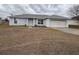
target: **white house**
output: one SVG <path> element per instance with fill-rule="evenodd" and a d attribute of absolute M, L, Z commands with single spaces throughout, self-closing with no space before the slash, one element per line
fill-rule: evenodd
<path fill-rule="evenodd" d="M 43 15 L 33 14 L 22 14 L 24 15 L 19 15 L 9 16 L 9 25 L 12 26 L 20 26 L 24 25 L 29 26 L 40 26 L 53 27 L 69 27 L 67 26 L 71 24 L 74 25 L 78 25 L 78 21 L 73 19 L 70 19 L 66 17 L 55 15 L 50 15 L 52 16 L 47 15 Z"/>

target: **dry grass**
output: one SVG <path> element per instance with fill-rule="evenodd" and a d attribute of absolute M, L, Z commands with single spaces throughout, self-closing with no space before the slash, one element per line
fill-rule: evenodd
<path fill-rule="evenodd" d="M 31 55 L 37 54 L 35 55 L 40 54 L 45 54 L 43 55 L 50 54 L 79 54 L 79 36 L 74 35 L 65 33 L 55 30 L 48 28 L 35 27 L 31 28 L 23 27 L 1 27 L 0 30 L 0 54 L 33 54 Z"/>

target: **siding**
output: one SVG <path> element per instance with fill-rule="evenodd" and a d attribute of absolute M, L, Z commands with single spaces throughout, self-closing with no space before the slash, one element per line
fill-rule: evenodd
<path fill-rule="evenodd" d="M 50 19 L 46 19 L 45 21 L 44 19 L 44 24 L 39 26 L 53 27 L 69 27 L 67 26 L 71 24 L 74 25 L 78 25 L 79 24 L 77 20 L 69 20 L 57 21 L 54 20 L 54 21 Z M 28 27 L 29 23 L 28 25 L 28 19 L 15 19 L 17 20 L 17 24 L 14 23 L 14 19 L 10 18 L 12 19 L 9 19 L 9 25 L 25 25 L 25 23 Z M 38 19 L 33 19 L 33 27 L 36 23 L 36 25 L 40 25 L 38 23 Z"/>
<path fill-rule="evenodd" d="M 14 19 L 10 19 L 9 21 L 9 25 L 23 25 L 28 24 L 27 21 L 27 19 L 16 19 L 17 21 L 17 23 L 14 23 Z"/>
<path fill-rule="evenodd" d="M 66 27 L 66 21 L 56 21 L 50 20 L 50 27 Z"/>
<path fill-rule="evenodd" d="M 70 25 L 78 25 L 79 24 L 77 20 L 67 20 L 67 26 Z"/>
<path fill-rule="evenodd" d="M 46 19 L 45 21 L 45 25 L 48 27 L 50 27 L 50 19 Z"/>

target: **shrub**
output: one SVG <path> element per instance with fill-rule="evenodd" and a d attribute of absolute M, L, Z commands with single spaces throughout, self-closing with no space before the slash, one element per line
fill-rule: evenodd
<path fill-rule="evenodd" d="M 79 25 L 69 25 L 69 28 L 79 28 Z"/>

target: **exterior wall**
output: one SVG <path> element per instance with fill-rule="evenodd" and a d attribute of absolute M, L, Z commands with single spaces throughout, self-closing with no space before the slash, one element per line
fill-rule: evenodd
<path fill-rule="evenodd" d="M 38 19 L 33 19 L 33 25 L 32 26 L 38 25 L 39 26 L 54 27 L 68 27 L 68 25 L 78 25 L 79 24 L 77 20 L 69 20 L 61 21 L 57 21 L 49 19 L 44 20 L 44 24 L 42 25 L 43 24 L 38 24 Z M 24 25 L 27 24 L 25 25 L 29 26 L 28 21 L 30 20 L 26 19 L 17 19 L 16 18 L 17 22 L 16 24 L 14 23 L 14 19 L 10 18 L 12 19 L 9 19 L 9 25 Z"/>
<path fill-rule="evenodd" d="M 45 22 L 46 27 L 50 27 L 50 19 L 46 19 Z"/>
<path fill-rule="evenodd" d="M 16 19 L 17 21 L 17 23 L 14 23 L 14 19 L 12 18 L 13 19 L 9 19 L 9 25 L 26 25 L 24 24 L 28 25 L 27 19 Z"/>
<path fill-rule="evenodd" d="M 36 19 L 33 19 L 33 25 L 34 27 L 36 23 Z"/>
<path fill-rule="evenodd" d="M 67 26 L 70 25 L 79 25 L 78 21 L 76 20 L 67 20 Z"/>
<path fill-rule="evenodd" d="M 43 25 L 46 26 L 46 20 L 45 18 L 44 23 Z"/>
<path fill-rule="evenodd" d="M 14 23 L 14 19 L 12 18 L 10 19 L 9 20 L 9 25 L 17 25 L 15 26 L 21 25 L 25 25 L 26 24 L 28 26 L 30 26 L 30 25 L 29 22 L 32 24 L 31 26 L 35 26 L 36 25 L 41 26 L 45 26 L 46 22 L 45 24 L 46 20 L 44 20 L 44 24 L 38 24 L 38 19 L 33 19 L 33 22 L 30 21 L 31 20 L 25 19 L 16 19 L 17 21 L 17 23 Z"/>
<path fill-rule="evenodd" d="M 35 19 L 35 25 L 38 25 L 38 19 Z"/>

